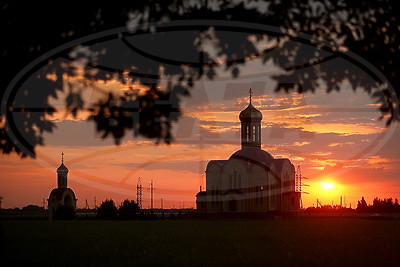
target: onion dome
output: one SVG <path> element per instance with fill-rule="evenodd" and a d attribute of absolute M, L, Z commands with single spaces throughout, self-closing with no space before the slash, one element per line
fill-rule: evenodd
<path fill-rule="evenodd" d="M 67 167 L 62 163 L 57 169 L 57 173 L 68 172 L 69 171 Z"/>
<path fill-rule="evenodd" d="M 250 100 L 249 104 L 246 109 L 245 109 L 240 113 L 239 118 L 241 122 L 260 122 L 262 119 L 262 113 L 257 109 L 253 106 L 251 101 L 252 99 L 252 91 L 250 88 L 249 92 L 250 96 Z"/>
<path fill-rule="evenodd" d="M 57 168 L 57 173 L 68 173 L 68 169 L 64 164 L 64 154 L 62 151 L 62 161 L 61 165 Z"/>
<path fill-rule="evenodd" d="M 240 121 L 243 122 L 257 122 L 262 120 L 262 113 L 253 106 L 250 102 L 247 108 L 242 111 L 241 112 L 239 116 Z"/>

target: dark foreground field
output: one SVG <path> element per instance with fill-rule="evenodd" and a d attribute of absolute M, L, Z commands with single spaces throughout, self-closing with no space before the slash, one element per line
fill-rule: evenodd
<path fill-rule="evenodd" d="M 303 265 L 309 264 L 318 265 L 396 265 L 400 265 L 400 220 L 377 220 L 334 218 L 315 219 L 306 219 L 251 221 L 83 221 L 1 221 L 4 233 L 0 262 L 16 265 L 115 265 L 228 265 L 286 265 L 290 264 Z"/>

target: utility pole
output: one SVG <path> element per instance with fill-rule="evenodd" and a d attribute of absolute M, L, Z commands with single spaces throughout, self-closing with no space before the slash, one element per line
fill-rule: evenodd
<path fill-rule="evenodd" d="M 94 199 L 94 208 L 97 209 L 96 198 L 95 196 Z"/>
<path fill-rule="evenodd" d="M 161 208 L 163 211 L 163 198 L 161 198 Z"/>
<path fill-rule="evenodd" d="M 86 203 L 85 209 L 89 210 L 90 209 L 89 206 L 87 198 L 86 201 L 85 199 Z"/>
<path fill-rule="evenodd" d="M 153 213 L 154 205 L 154 192 L 153 181 L 152 179 L 150 185 L 151 201 L 151 213 Z"/>
<path fill-rule="evenodd" d="M 141 182 L 141 178 L 139 177 L 138 179 L 136 191 L 137 201 L 136 201 L 137 203 L 141 210 L 142 208 L 142 190 L 143 188 Z"/>

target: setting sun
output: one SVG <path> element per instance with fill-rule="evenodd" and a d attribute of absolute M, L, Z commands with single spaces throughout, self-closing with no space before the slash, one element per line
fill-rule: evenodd
<path fill-rule="evenodd" d="M 334 183 L 332 182 L 321 182 L 321 187 L 326 190 L 330 190 L 334 188 Z"/>

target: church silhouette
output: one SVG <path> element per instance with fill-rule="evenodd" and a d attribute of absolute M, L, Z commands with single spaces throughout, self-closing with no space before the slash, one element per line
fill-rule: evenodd
<path fill-rule="evenodd" d="M 74 216 L 76 209 L 76 204 L 77 200 L 73 191 L 73 190 L 67 187 L 68 172 L 69 172 L 68 168 L 64 164 L 64 154 L 62 151 L 61 155 L 62 157 L 61 161 L 61 165 L 57 169 L 57 179 L 58 187 L 52 190 L 49 196 L 48 202 L 49 218 L 50 220 L 55 219 L 70 219 Z"/>
<path fill-rule="evenodd" d="M 261 149 L 261 122 L 263 117 L 261 112 L 252 105 L 252 92 L 250 88 L 249 92 L 250 96 L 248 106 L 240 113 L 239 118 L 241 122 L 241 149 L 232 154 L 228 160 L 212 160 L 208 162 L 206 169 L 206 191 L 200 191 L 196 196 L 196 203 L 198 212 L 205 214 L 228 213 L 292 213 L 299 212 L 300 208 L 300 192 L 295 192 L 295 167 L 288 158 L 276 159 L 269 153 Z"/>

